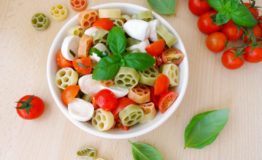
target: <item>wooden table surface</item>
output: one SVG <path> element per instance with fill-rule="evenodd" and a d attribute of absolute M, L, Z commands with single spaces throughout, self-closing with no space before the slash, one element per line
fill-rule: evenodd
<path fill-rule="evenodd" d="M 127 140 L 110 140 L 94 137 L 84 132 L 75 126 L 60 112 L 51 96 L 47 85 L 46 74 L 46 64 L 49 48 L 56 34 L 65 22 L 52 21 L 51 25 L 47 31 L 38 32 L 33 29 L 30 21 L 33 14 L 37 12 L 47 13 L 51 5 L 58 3 L 69 5 L 67 0 L 0 0 L 0 48 L 1 56 L 0 71 L 1 75 L 0 82 L 1 86 L 0 119 L 0 160 L 75 160 L 75 153 L 82 145 L 88 145 L 98 148 L 100 156 L 108 160 L 131 160 L 130 146 Z M 226 70 L 220 63 L 221 54 L 215 55 L 208 51 L 205 46 L 205 36 L 199 32 L 196 26 L 197 18 L 190 13 L 187 6 L 187 0 L 178 0 L 177 15 L 166 18 L 178 32 L 184 41 L 189 56 L 190 66 L 190 79 L 186 95 L 180 107 L 167 122 L 157 129 L 150 133 L 132 140 L 144 141 L 156 146 L 163 154 L 166 160 L 262 160 L 261 148 L 262 140 L 262 63 L 256 65 L 246 64 L 242 69 L 235 71 Z M 229 107 L 231 111 L 229 122 L 215 142 L 211 145 L 201 150 L 183 149 L 183 138 L 184 128 L 194 114 L 211 109 Z M 44 98 L 46 109 L 42 117 L 33 121 L 24 121 L 18 117 L 14 108 L 17 100 L 25 94 L 34 94 Z M 149 7 L 146 0 L 127 0 L 127 2 Z M 90 5 L 113 2 L 118 0 L 90 0 Z M 70 9 L 70 18 L 77 13 Z"/>

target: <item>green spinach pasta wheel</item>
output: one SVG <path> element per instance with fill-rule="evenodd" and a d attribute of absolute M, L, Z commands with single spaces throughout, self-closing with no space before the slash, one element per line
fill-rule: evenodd
<path fill-rule="evenodd" d="M 75 36 L 82 37 L 82 36 L 84 33 L 84 29 L 80 26 L 76 26 L 74 27 L 70 30 L 70 34 L 71 34 Z"/>
<path fill-rule="evenodd" d="M 143 11 L 138 13 L 132 16 L 134 17 L 131 18 L 135 19 L 138 19 L 146 21 L 150 21 L 153 20 L 153 16 L 152 12 L 148 10 L 149 11 Z"/>
<path fill-rule="evenodd" d="M 95 159 L 97 156 L 97 150 L 95 148 L 89 147 L 84 147 L 78 151 L 77 152 L 77 156 L 82 158 L 89 159 Z"/>
<path fill-rule="evenodd" d="M 168 47 L 171 48 L 177 41 L 176 37 L 171 33 L 169 32 L 165 26 L 161 25 L 159 25 L 156 30 L 157 30 L 157 34 L 161 36 L 165 41 Z"/>
<path fill-rule="evenodd" d="M 155 110 L 155 106 L 153 102 L 149 102 L 149 103 L 142 104 L 139 106 L 143 109 L 144 113 L 144 117 L 141 119 L 140 123 L 145 123 L 150 121 L 154 119 L 157 113 L 156 108 Z"/>
<path fill-rule="evenodd" d="M 121 18 L 119 19 L 114 19 L 113 21 L 115 26 L 122 27 L 126 21 L 125 19 Z"/>
<path fill-rule="evenodd" d="M 103 29 L 98 29 L 96 32 L 94 38 L 93 36 L 93 40 L 94 44 L 101 43 L 102 43 L 106 44 L 107 40 L 107 37 L 108 31 L 107 31 Z"/>
<path fill-rule="evenodd" d="M 176 65 L 172 63 L 170 64 L 165 64 L 162 66 L 161 67 L 161 72 L 166 75 L 169 79 L 170 85 L 171 87 L 178 86 L 179 82 L 179 67 Z"/>
<path fill-rule="evenodd" d="M 41 31 L 46 30 L 49 26 L 50 22 L 49 19 L 45 14 L 41 13 L 36 13 L 32 18 L 31 22 L 33 26 L 36 30 Z"/>
<path fill-rule="evenodd" d="M 121 87 L 132 88 L 138 84 L 139 80 L 139 74 L 135 69 L 127 67 L 121 67 L 114 80 L 115 84 Z"/>
<path fill-rule="evenodd" d="M 108 111 L 106 111 L 102 109 L 97 109 L 95 112 L 95 114 L 92 119 L 92 125 L 97 129 L 101 131 L 106 131 L 110 129 L 114 126 L 115 120 L 114 122 L 114 117 L 112 113 Z"/>
<path fill-rule="evenodd" d="M 66 19 L 68 15 L 68 11 L 66 7 L 65 6 L 61 4 L 57 4 L 57 5 L 51 7 L 50 12 L 51 15 L 54 19 L 59 21 L 64 20 Z"/>
<path fill-rule="evenodd" d="M 137 105 L 134 105 L 132 104 L 126 107 L 121 111 L 120 110 L 119 117 L 120 119 L 122 124 L 125 126 L 129 127 L 134 125 L 138 123 L 143 119 L 144 115 L 144 113 L 142 109 Z"/>
<path fill-rule="evenodd" d="M 150 101 L 150 91 L 149 87 L 140 85 L 137 86 L 131 89 L 130 90 L 128 94 L 128 98 L 139 104 L 142 104 Z"/>
<path fill-rule="evenodd" d="M 159 74 L 159 72 L 157 68 L 155 67 L 151 67 L 141 72 L 139 72 L 140 76 L 140 81 L 139 81 L 140 83 L 145 85 L 154 86 L 155 81 L 157 77 Z"/>
<path fill-rule="evenodd" d="M 72 68 L 66 67 L 68 68 L 63 68 L 59 70 L 56 74 L 56 84 L 60 89 L 64 89 L 69 86 L 72 85 L 78 84 L 77 83 L 78 79 L 78 75 L 76 71 L 75 72 Z"/>

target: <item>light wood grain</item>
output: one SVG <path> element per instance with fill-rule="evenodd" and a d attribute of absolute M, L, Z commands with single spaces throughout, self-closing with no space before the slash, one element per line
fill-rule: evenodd
<path fill-rule="evenodd" d="M 63 3 L 69 7 L 67 0 L 54 0 L 50 1 L 44 0 L 0 0 L 0 48 L 1 56 L 0 71 L 1 75 L 0 82 L 1 86 L 0 119 L 0 160 L 73 160 L 77 149 L 84 145 L 97 147 L 100 155 L 108 160 L 131 160 L 130 146 L 126 140 L 109 140 L 97 138 L 86 133 L 75 126 L 65 118 L 57 107 L 49 92 L 46 77 L 46 61 L 49 48 L 55 35 L 65 22 L 52 21 L 50 28 L 44 32 L 36 32 L 32 27 L 30 21 L 33 14 L 40 11 L 47 13 L 51 5 L 58 3 Z M 166 123 L 159 128 L 148 134 L 132 140 L 145 141 L 158 147 L 163 154 L 166 160 L 262 160 L 261 148 L 262 138 L 262 64 L 253 65 L 247 63 L 242 69 L 235 71 L 229 71 L 223 68 L 220 62 L 220 55 L 214 55 L 207 50 L 204 44 L 205 36 L 199 32 L 196 26 L 197 18 L 189 12 L 186 0 L 178 0 L 177 15 L 166 18 L 180 34 L 185 44 L 189 56 L 190 66 L 190 79 L 187 93 L 180 107 Z M 229 123 L 215 142 L 207 148 L 201 150 L 183 149 L 183 136 L 184 128 L 194 114 L 213 108 L 220 108 L 229 107 L 231 111 Z M 42 97 L 46 104 L 46 111 L 40 119 L 33 121 L 24 121 L 17 116 L 14 108 L 15 101 L 25 94 L 34 94 Z M 128 2 L 148 7 L 146 0 L 126 0 Z M 118 1 L 116 0 L 90 0 L 91 5 Z M 70 18 L 77 13 L 70 10 Z"/>

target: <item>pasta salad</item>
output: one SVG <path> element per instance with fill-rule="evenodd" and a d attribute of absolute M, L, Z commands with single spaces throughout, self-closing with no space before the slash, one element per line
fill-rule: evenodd
<path fill-rule="evenodd" d="M 145 11 L 132 15 L 123 14 L 119 8 L 112 8 L 108 9 L 88 10 L 80 12 L 78 19 L 78 25 L 74 26 L 69 30 L 69 34 L 65 37 L 60 48 L 56 54 L 56 62 L 58 69 L 55 80 L 57 86 L 61 91 L 61 100 L 67 106 L 69 115 L 76 121 L 91 123 L 93 127 L 100 131 L 107 131 L 114 128 L 119 128 L 127 131 L 131 127 L 140 123 L 146 123 L 154 119 L 158 112 L 163 113 L 167 111 L 177 98 L 179 94 L 175 91 L 179 83 L 179 64 L 183 61 L 184 55 L 179 49 L 174 47 L 177 41 L 175 36 L 153 16 L 151 11 Z"/>

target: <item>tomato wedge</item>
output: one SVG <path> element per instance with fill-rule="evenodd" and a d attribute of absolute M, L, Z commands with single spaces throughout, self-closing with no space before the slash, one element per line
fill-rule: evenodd
<path fill-rule="evenodd" d="M 165 48 L 165 42 L 162 38 L 161 40 L 156 41 L 151 44 L 148 46 L 146 48 L 147 53 L 148 53 L 153 56 L 158 56 L 163 53 L 163 52 Z"/>
<path fill-rule="evenodd" d="M 158 106 L 160 112 L 163 113 L 173 104 L 176 99 L 177 99 L 178 95 L 177 93 L 173 91 L 170 91 L 166 93 L 162 95 L 161 95 Z"/>
<path fill-rule="evenodd" d="M 70 85 L 72 86 L 68 86 L 62 93 L 61 96 L 62 102 L 66 105 L 68 105 L 78 94 L 80 90 L 80 87 L 77 85 Z"/>
<path fill-rule="evenodd" d="M 56 54 L 56 61 L 57 65 L 59 68 L 72 67 L 72 62 L 65 59 L 62 54 L 61 49 L 59 49 Z"/>
<path fill-rule="evenodd" d="M 101 18 L 97 20 L 96 20 L 93 25 L 95 27 L 100 28 L 105 30 L 109 30 L 107 31 L 111 30 L 114 25 L 113 21 L 108 18 Z"/>
<path fill-rule="evenodd" d="M 124 98 L 120 98 L 118 101 L 118 103 L 117 107 L 113 112 L 113 114 L 115 118 L 115 120 L 118 120 L 119 119 L 118 115 L 121 110 L 122 110 L 127 106 L 131 104 L 135 104 L 135 102 L 130 99 L 126 97 L 122 97 Z"/>
<path fill-rule="evenodd" d="M 169 87 L 169 80 L 167 76 L 163 74 L 160 74 L 157 78 L 154 85 L 154 95 L 157 96 L 161 95 L 162 94 L 167 92 Z"/>
<path fill-rule="evenodd" d="M 88 57 L 81 57 L 83 58 L 74 59 L 73 64 L 74 69 L 79 73 L 82 75 L 90 74 L 92 70 L 92 62 L 90 58 Z"/>

